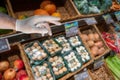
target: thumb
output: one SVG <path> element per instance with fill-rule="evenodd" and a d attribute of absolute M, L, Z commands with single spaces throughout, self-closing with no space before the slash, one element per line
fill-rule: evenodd
<path fill-rule="evenodd" d="M 42 28 L 41 29 L 42 34 L 43 33 L 47 32 L 51 37 L 52 33 L 52 32 L 50 27 L 48 23 L 39 23 L 36 27 Z"/>

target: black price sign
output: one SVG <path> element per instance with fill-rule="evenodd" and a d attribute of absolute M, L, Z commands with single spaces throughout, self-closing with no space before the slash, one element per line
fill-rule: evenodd
<path fill-rule="evenodd" d="M 87 71 L 84 71 L 74 76 L 75 80 L 91 80 L 91 79 Z"/>
<path fill-rule="evenodd" d="M 1 39 L 0 40 L 0 53 L 10 50 L 10 46 L 8 40 L 4 38 L 3 38 Z"/>
<path fill-rule="evenodd" d="M 114 23 L 114 21 L 111 16 L 110 14 L 105 14 L 107 15 L 103 15 L 103 17 L 105 21 L 107 24 Z"/>
<path fill-rule="evenodd" d="M 65 26 L 66 36 L 67 37 L 73 36 L 77 34 L 78 34 L 78 22 L 76 21 L 74 22 L 67 23 L 63 26 Z"/>
<path fill-rule="evenodd" d="M 94 70 L 100 68 L 104 63 L 104 57 L 101 57 L 101 58 L 95 61 L 94 64 Z"/>
<path fill-rule="evenodd" d="M 120 21 L 120 11 L 118 11 L 114 13 L 118 21 Z"/>

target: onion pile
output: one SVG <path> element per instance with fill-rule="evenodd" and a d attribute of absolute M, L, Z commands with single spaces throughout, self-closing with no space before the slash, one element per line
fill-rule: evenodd
<path fill-rule="evenodd" d="M 92 54 L 94 55 L 92 56 L 97 56 L 103 54 L 105 51 L 104 45 L 102 40 L 100 38 L 99 34 L 95 32 L 96 33 L 91 33 L 87 34 L 83 33 L 85 34 L 81 34 L 81 37 L 84 42 L 86 42 L 90 49 Z"/>

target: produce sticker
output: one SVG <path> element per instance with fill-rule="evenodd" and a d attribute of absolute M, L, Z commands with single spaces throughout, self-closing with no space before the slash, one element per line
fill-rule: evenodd
<path fill-rule="evenodd" d="M 0 53 L 10 50 L 10 46 L 8 40 L 4 38 L 1 38 L 0 41 Z"/>
<path fill-rule="evenodd" d="M 74 36 L 74 35 L 78 34 L 78 22 L 76 21 L 74 22 L 72 22 L 64 24 L 65 27 L 66 37 Z"/>

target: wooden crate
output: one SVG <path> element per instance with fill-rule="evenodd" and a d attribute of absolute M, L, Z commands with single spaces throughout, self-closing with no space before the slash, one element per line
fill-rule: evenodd
<path fill-rule="evenodd" d="M 96 16 L 104 14 L 104 13 L 92 14 L 87 14 L 85 15 L 80 13 L 77 8 L 73 1 L 74 0 L 70 0 L 71 3 L 75 10 L 79 16 L 80 18 L 84 18 L 89 17 Z"/>
<path fill-rule="evenodd" d="M 33 16 L 33 11 L 40 8 L 40 3 L 44 0 L 25 0 L 27 1 L 21 0 L 6 0 L 6 5 L 10 15 L 15 18 L 18 18 L 19 15 L 22 15 Z M 60 12 L 61 16 L 61 21 L 74 19 L 78 17 L 78 14 L 72 5 L 69 0 L 56 0 L 58 1 L 54 0 L 50 0 L 55 3 L 57 7 L 57 12 Z"/>
<path fill-rule="evenodd" d="M 115 79 L 112 74 L 108 67 L 107 66 L 107 65 L 104 61 L 104 64 L 98 69 L 97 70 L 101 69 L 101 68 L 105 70 L 104 71 L 110 76 L 108 77 L 112 79 L 109 80 L 115 80 Z M 88 71 L 92 79 L 92 80 L 96 80 L 94 78 L 94 76 L 98 76 L 93 74 L 94 71 L 89 69 L 88 70 Z M 102 80 L 104 79 L 99 79 Z M 107 80 L 107 79 L 106 78 L 106 80 Z M 96 71 L 96 70 L 95 70 L 95 71 Z"/>
<path fill-rule="evenodd" d="M 62 78 L 59 79 L 59 80 L 65 80 L 78 73 L 78 72 L 80 72 L 81 70 L 90 65 L 90 64 L 93 63 L 93 58 L 91 57 L 91 60 L 83 64 L 81 68 L 74 72 L 71 72 L 62 77 Z M 62 32 L 58 34 L 53 35 L 52 37 L 45 37 L 41 39 L 38 39 L 39 41 L 45 40 L 45 39 L 53 38 L 57 36 L 60 36 L 60 35 L 65 35 L 65 33 L 64 32 Z M 29 44 L 29 42 L 25 43 L 22 44 L 21 49 L 25 56 L 26 54 L 24 50 L 25 45 Z M 29 60 L 27 56 L 24 57 L 25 58 L 25 61 L 28 61 L 29 62 Z M 30 66 L 28 66 L 31 73 L 32 72 L 32 70 Z M 78 33 L 78 36 L 79 36 L 79 33 Z M 35 78 L 32 76 L 32 78 Z M 83 43 L 84 44 L 84 43 Z M 90 52 L 89 52 L 90 53 Z M 91 56 L 91 55 L 90 55 Z M 26 57 L 26 58 L 25 57 Z M 32 74 L 32 73 L 31 74 Z"/>
<path fill-rule="evenodd" d="M 17 59 L 22 59 L 24 63 L 25 67 L 25 71 L 26 70 L 28 75 L 30 79 L 30 80 L 34 80 L 32 77 L 31 73 L 29 69 L 29 63 L 30 62 L 26 61 L 25 57 L 26 59 L 26 54 L 25 56 L 21 49 L 21 45 L 19 43 L 15 43 L 11 45 L 11 50 L 1 53 L 0 54 L 0 61 L 5 60 L 6 60 L 10 63 L 10 67 L 13 67 L 13 62 Z"/>
<path fill-rule="evenodd" d="M 105 55 L 109 52 L 110 52 L 110 50 L 106 43 L 102 37 L 102 36 L 96 25 L 93 25 L 89 26 L 85 26 L 80 28 L 80 35 L 83 33 L 87 34 L 89 29 L 90 30 L 93 32 L 96 32 L 99 36 L 101 41 L 102 41 L 104 45 L 105 51 L 104 53 L 95 57 L 92 53 L 89 47 L 88 46 L 87 42 L 83 41 L 86 47 L 90 52 L 94 60 L 96 60 Z M 82 40 L 82 37 L 81 38 Z"/>

